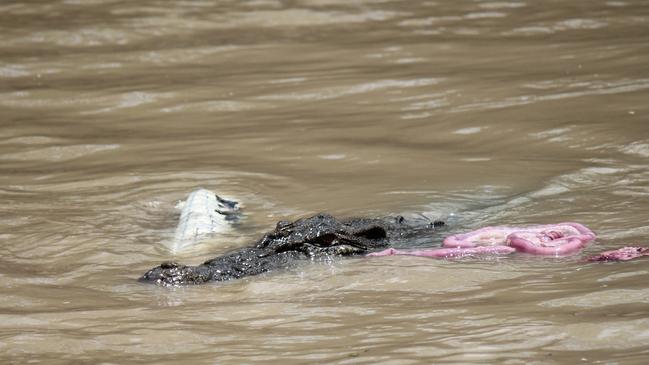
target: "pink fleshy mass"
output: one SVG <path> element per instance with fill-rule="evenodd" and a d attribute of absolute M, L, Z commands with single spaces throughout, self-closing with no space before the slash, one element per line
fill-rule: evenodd
<path fill-rule="evenodd" d="M 568 222 L 564 223 L 523 227 L 511 227 L 507 226 L 487 227 L 470 232 L 447 237 L 444 241 L 444 246 L 451 248 L 490 247 L 501 245 L 511 246 L 518 251 L 539 255 L 565 255 L 577 253 L 597 236 L 586 227 L 578 223 Z"/>
<path fill-rule="evenodd" d="M 588 257 L 587 260 L 590 261 L 626 261 L 643 256 L 649 256 L 649 248 L 643 247 L 624 247 L 616 250 L 606 251 L 594 256 Z"/>
<path fill-rule="evenodd" d="M 434 249 L 412 250 L 400 250 L 391 248 L 378 252 L 369 254 L 368 256 L 382 256 L 401 255 L 418 256 L 438 258 L 449 258 L 470 256 L 483 255 L 505 255 L 515 252 L 515 249 L 508 246 L 501 245 L 497 246 L 485 246 L 462 248 L 444 248 Z"/>

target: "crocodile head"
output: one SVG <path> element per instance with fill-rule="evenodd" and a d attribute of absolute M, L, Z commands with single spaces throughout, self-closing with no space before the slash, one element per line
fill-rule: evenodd
<path fill-rule="evenodd" d="M 315 256 L 321 254 L 346 255 L 360 254 L 372 249 L 386 246 L 388 234 L 385 226 L 381 220 L 373 219 L 359 219 L 339 220 L 328 214 L 320 214 L 292 222 L 280 221 L 274 230 L 268 233 L 257 243 L 256 248 L 267 249 L 269 253 L 276 253 L 288 251 L 298 251 L 306 253 L 310 256 Z"/>

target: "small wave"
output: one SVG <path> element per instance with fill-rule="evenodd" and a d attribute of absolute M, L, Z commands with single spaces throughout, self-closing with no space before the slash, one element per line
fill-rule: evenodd
<path fill-rule="evenodd" d="M 0 144 L 20 144 L 33 145 L 46 144 L 59 143 L 63 140 L 55 138 L 44 136 L 24 136 L 22 137 L 18 137 L 10 138 L 6 140 L 0 142 Z"/>
<path fill-rule="evenodd" d="M 156 93 L 135 91 L 137 92 L 129 92 L 116 96 L 117 99 L 112 106 L 91 111 L 84 112 L 81 114 L 86 114 L 105 113 L 120 109 L 131 108 L 155 102 L 162 98 L 167 98 L 172 97 L 175 93 Z"/>
<path fill-rule="evenodd" d="M 480 8 L 487 9 L 494 9 L 515 8 L 519 8 L 527 6 L 524 2 L 508 2 L 497 1 L 493 2 L 487 2 L 481 3 L 478 5 Z"/>
<path fill-rule="evenodd" d="M 97 145 L 85 144 L 83 145 L 61 146 L 55 146 L 22 152 L 13 153 L 1 155 L 0 159 L 7 160 L 34 161 L 64 161 L 82 157 L 99 152 L 117 149 L 121 146 L 116 144 L 104 145 Z"/>
<path fill-rule="evenodd" d="M 81 69 L 90 70 L 94 70 L 115 69 L 120 68 L 124 65 L 123 64 L 119 62 L 100 62 L 102 63 L 97 63 L 85 65 L 81 67 Z"/>
<path fill-rule="evenodd" d="M 14 43 L 31 43 L 54 44 L 59 46 L 74 47 L 102 46 L 105 45 L 124 45 L 134 40 L 134 34 L 129 32 L 109 28 L 91 27 L 71 30 L 53 30 L 36 32 L 27 37 L 20 39 L 16 39 Z"/>
<path fill-rule="evenodd" d="M 347 158 L 347 155 L 345 154 L 331 154 L 327 155 L 318 155 L 318 158 L 325 160 L 343 160 Z"/>
<path fill-rule="evenodd" d="M 439 24 L 443 24 L 459 22 L 465 20 L 472 20 L 489 19 L 502 18 L 507 16 L 506 13 L 494 11 L 490 11 L 488 12 L 473 12 L 458 16 L 437 16 L 422 18 L 417 18 L 407 19 L 399 22 L 398 25 L 406 27 L 424 27 Z"/>
<path fill-rule="evenodd" d="M 639 142 L 634 142 L 624 146 L 620 148 L 620 151 L 627 154 L 636 155 L 642 157 L 649 157 L 649 141 L 637 141 Z"/>
<path fill-rule="evenodd" d="M 619 175 L 629 171 L 625 168 L 603 167 L 588 167 L 579 170 L 573 173 L 562 175 L 553 179 L 544 187 L 529 194 L 530 197 L 537 198 L 552 196 L 557 195 L 587 187 L 591 189 L 598 187 L 607 187 L 612 183 L 619 179 Z"/>
<path fill-rule="evenodd" d="M 159 110 L 166 113 L 179 112 L 184 112 L 189 110 L 194 111 L 221 112 L 234 112 L 255 109 L 264 104 L 229 100 L 214 100 L 212 101 L 208 101 L 189 103 L 181 104 L 174 106 L 163 108 Z"/>
<path fill-rule="evenodd" d="M 59 92 L 54 96 L 50 93 L 46 91 L 23 91 L 0 94 L 0 106 L 31 109 L 36 108 L 50 108 L 55 109 L 69 107 L 97 106 L 106 105 L 106 107 L 93 110 L 81 111 L 81 114 L 91 114 L 108 112 L 118 109 L 129 108 L 155 102 L 161 99 L 173 97 L 175 93 L 159 93 L 138 91 L 109 95 L 102 95 L 94 93 L 89 93 Z"/>
<path fill-rule="evenodd" d="M 404 58 L 400 58 L 394 61 L 395 64 L 410 64 L 426 62 L 427 60 L 426 58 L 418 57 L 406 57 Z"/>
<path fill-rule="evenodd" d="M 383 21 L 391 19 L 404 14 L 398 12 L 374 10 L 359 13 L 355 13 L 336 11 L 318 11 L 307 9 L 286 9 L 282 10 L 264 10 L 251 12 L 229 13 L 225 16 L 221 15 L 211 17 L 215 28 L 256 27 L 308 26 L 330 25 L 344 23 L 359 23 L 371 21 Z"/>
<path fill-rule="evenodd" d="M 24 66 L 20 65 L 3 65 L 5 66 L 0 66 L 0 78 L 11 78 L 22 77 L 30 75 L 30 72 L 27 71 Z"/>
<path fill-rule="evenodd" d="M 544 140 L 555 143 L 565 142 L 572 139 L 569 134 L 577 128 L 574 124 L 570 126 L 550 129 L 541 132 L 531 133 L 530 132 L 529 136 L 535 139 Z"/>
<path fill-rule="evenodd" d="M 281 94 L 268 95 L 257 98 L 261 100 L 305 101 L 312 101 L 333 99 L 345 96 L 365 93 L 375 91 L 394 88 L 408 88 L 425 86 L 437 84 L 443 79 L 435 78 L 421 78 L 423 79 L 401 80 L 379 80 L 372 82 L 342 87 L 335 87 L 323 89 L 316 92 Z"/>
<path fill-rule="evenodd" d="M 542 95 L 525 95 L 510 97 L 498 100 L 491 100 L 478 103 L 462 105 L 451 109 L 451 112 L 459 112 L 479 110 L 497 109 L 532 104 L 544 101 L 548 101 L 580 97 L 585 96 L 614 94 L 631 92 L 649 89 L 649 79 L 637 79 L 635 80 L 623 80 L 607 82 L 588 82 L 580 84 L 581 90 L 561 92 L 552 94 Z"/>
<path fill-rule="evenodd" d="M 404 120 L 415 119 L 423 119 L 432 116 L 432 114 L 428 112 L 424 112 L 420 113 L 410 113 L 404 114 L 399 118 Z"/>
<path fill-rule="evenodd" d="M 469 20 L 473 19 L 477 19 L 498 18 L 502 18 L 507 16 L 507 14 L 502 12 L 476 12 L 472 13 L 464 14 L 464 18 Z"/>
<path fill-rule="evenodd" d="M 199 61 L 215 55 L 241 49 L 242 47 L 234 45 L 224 45 L 226 46 L 202 47 L 186 48 L 166 49 L 154 50 L 142 52 L 138 52 L 126 55 L 125 59 L 134 61 L 138 63 L 150 63 L 162 65 L 169 65 L 179 63 L 186 63 Z"/>
<path fill-rule="evenodd" d="M 576 30 L 591 30 L 603 28 L 608 26 L 607 22 L 591 19 L 581 19 L 577 18 L 575 19 L 568 19 L 549 24 L 535 24 L 517 28 L 501 33 L 504 35 L 526 35 L 549 34 L 565 31 Z"/>
<path fill-rule="evenodd" d="M 419 27 L 430 26 L 435 24 L 444 23 L 455 22 L 463 20 L 463 17 L 459 16 L 434 16 L 432 17 L 420 18 L 416 18 L 404 20 L 398 23 L 398 25 L 408 27 Z"/>
<path fill-rule="evenodd" d="M 270 84 L 297 84 L 302 83 L 308 80 L 306 77 L 292 77 L 290 78 L 279 79 L 275 80 L 269 81 Z"/>
<path fill-rule="evenodd" d="M 613 289 L 609 290 L 601 290 L 597 292 L 583 295 L 567 297 L 540 302 L 538 305 L 550 307 L 562 307 L 566 306 L 577 307 L 594 307 L 592 308 L 607 306 L 629 303 L 629 302 L 640 303 L 649 303 L 649 291 L 646 289 Z"/>
<path fill-rule="evenodd" d="M 480 132 L 484 129 L 481 127 L 470 127 L 466 128 L 463 128 L 453 131 L 453 134 L 458 134 L 462 135 L 475 134 Z"/>
<path fill-rule="evenodd" d="M 445 98 L 439 98 L 437 99 L 432 99 L 430 100 L 411 103 L 409 106 L 402 108 L 403 111 L 430 110 L 437 109 L 446 106 L 450 105 L 450 101 Z"/>

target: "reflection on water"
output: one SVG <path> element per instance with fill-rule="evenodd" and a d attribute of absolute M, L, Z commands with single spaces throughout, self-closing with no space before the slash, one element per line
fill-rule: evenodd
<path fill-rule="evenodd" d="M 600 1 L 596 2 L 303 0 L 299 1 L 174 1 L 51 0 L 35 2 L 8 2 L 0 5 L 0 209 L 2 356 L 3 362 L 218 363 L 320 362 L 345 364 L 480 363 L 645 363 L 649 354 L 647 260 L 617 264 L 586 264 L 578 257 L 557 258 L 515 257 L 444 261 L 413 257 L 393 257 L 309 262 L 290 270 L 229 283 L 183 288 L 157 288 L 134 281 L 149 267 L 170 259 L 193 264 L 252 242 L 277 222 L 323 211 L 343 216 L 417 212 L 448 221 L 448 234 L 488 225 L 579 221 L 594 229 L 600 238 L 585 254 L 629 244 L 648 244 L 649 132 L 647 125 L 649 7 L 642 1 Z M 172 236 L 178 216 L 176 202 L 200 185 L 243 202 L 245 217 L 235 232 L 214 238 L 174 257 L 162 244 Z M 440 245 L 434 236 L 423 246 Z"/>

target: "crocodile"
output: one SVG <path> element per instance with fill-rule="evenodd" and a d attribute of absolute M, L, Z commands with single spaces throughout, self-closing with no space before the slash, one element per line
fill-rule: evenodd
<path fill-rule="evenodd" d="M 139 281 L 165 286 L 174 286 L 200 284 L 208 282 L 232 280 L 286 268 L 300 261 L 329 257 L 365 255 L 392 245 L 413 245 L 419 241 L 432 242 L 434 233 L 444 226 L 444 221 L 432 220 L 422 215 L 385 217 L 381 218 L 354 218 L 340 219 L 328 214 L 322 213 L 310 217 L 299 219 L 293 222 L 283 221 L 278 222 L 274 230 L 267 233 L 252 246 L 241 248 L 221 256 L 216 257 L 196 266 L 190 266 L 172 262 L 166 262 L 149 270 L 141 277 Z"/>

